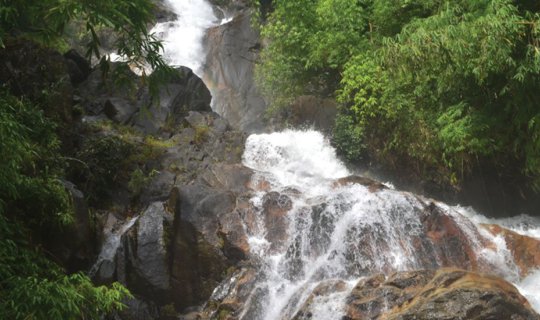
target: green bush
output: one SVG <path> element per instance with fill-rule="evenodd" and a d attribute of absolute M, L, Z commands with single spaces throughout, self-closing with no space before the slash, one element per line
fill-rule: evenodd
<path fill-rule="evenodd" d="M 131 164 L 129 160 L 131 155 L 135 149 L 134 145 L 115 135 L 108 135 L 106 136 L 94 136 L 87 140 L 76 155 L 76 158 L 80 161 L 70 163 L 70 175 L 86 193 L 92 203 L 95 203 L 109 198 L 111 190 L 121 182 L 127 182 Z"/>
<path fill-rule="evenodd" d="M 3 156 L 0 167 L 0 319 L 100 319 L 103 314 L 122 308 L 121 300 L 129 295 L 127 289 L 116 283 L 111 288 L 94 287 L 89 278 L 81 274 L 66 275 L 59 266 L 45 258 L 39 242 L 40 235 L 61 232 L 61 227 L 66 226 L 73 222 L 72 214 L 68 195 L 60 180 L 63 173 L 58 141 L 54 133 L 54 124 L 44 116 L 40 109 L 23 100 L 14 97 L 0 90 L 0 152 Z"/>

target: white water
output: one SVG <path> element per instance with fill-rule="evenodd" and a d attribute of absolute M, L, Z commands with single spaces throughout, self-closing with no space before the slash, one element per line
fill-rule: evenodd
<path fill-rule="evenodd" d="M 526 297 L 533 308 L 540 314 L 540 270 L 536 270 L 536 271 L 532 273 L 518 283 L 516 285 L 522 295 Z"/>
<path fill-rule="evenodd" d="M 89 271 L 89 276 L 94 276 L 99 270 L 102 263 L 107 262 L 113 262 L 120 244 L 121 239 L 123 234 L 127 232 L 135 223 L 138 219 L 138 215 L 129 219 L 120 225 L 116 223 L 110 223 L 104 230 L 104 236 L 105 238 L 101 248 L 100 253 L 96 261 Z"/>
<path fill-rule="evenodd" d="M 202 69 L 206 54 L 203 48 L 203 39 L 208 28 L 227 22 L 229 18 L 221 22 L 215 15 L 211 5 L 205 0 L 167 0 L 166 2 L 177 16 L 177 20 L 168 22 L 158 23 L 149 33 L 155 33 L 158 38 L 163 41 L 164 52 L 163 57 L 168 64 L 174 66 L 186 66 L 193 70 L 199 77 L 202 77 Z"/>
<path fill-rule="evenodd" d="M 258 220 L 254 226 L 247 227 L 252 254 L 261 262 L 260 272 L 264 275 L 258 286 L 267 290 L 260 305 L 268 307 L 258 313 L 260 320 L 289 319 L 296 314 L 316 286 L 326 281 L 339 279 L 347 282 L 347 290 L 318 297 L 311 304 L 311 312 L 318 315 L 317 319 L 336 319 L 343 310 L 345 297 L 359 278 L 377 272 L 386 272 L 434 268 L 451 265 L 443 252 L 439 252 L 426 236 L 422 219 L 428 200 L 410 194 L 388 189 L 373 193 L 363 186 L 356 184 L 337 186 L 333 184 L 334 179 L 344 177 L 351 174 L 337 158 L 334 150 L 319 132 L 309 131 L 287 131 L 269 134 L 251 135 L 247 140 L 243 161 L 245 165 L 258 171 L 252 179 L 269 182 L 271 190 L 288 195 L 292 201 L 292 209 L 285 215 L 286 237 L 276 244 L 265 224 L 263 203 L 267 191 L 261 191 L 251 200 L 257 210 Z M 465 235 L 478 260 L 480 268 L 503 277 L 515 284 L 536 309 L 540 312 L 540 271 L 521 280 L 519 270 L 502 236 L 494 236 L 479 223 L 496 223 L 526 235 L 539 237 L 540 221 L 526 216 L 496 220 L 490 220 L 468 209 L 451 207 L 437 203 L 443 214 L 454 220 Z M 424 239 L 419 249 L 418 239 Z"/>

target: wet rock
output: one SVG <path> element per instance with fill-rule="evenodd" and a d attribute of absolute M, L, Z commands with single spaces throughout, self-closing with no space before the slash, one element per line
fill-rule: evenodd
<path fill-rule="evenodd" d="M 266 194 L 265 195 L 262 201 L 264 220 L 267 232 L 266 237 L 271 244 L 271 249 L 276 250 L 284 245 L 288 235 L 287 232 L 289 223 L 288 222 L 287 214 L 292 207 L 292 200 L 286 195 L 274 191 Z"/>
<path fill-rule="evenodd" d="M 283 116 L 295 127 L 306 127 L 304 126 L 312 127 L 326 133 L 332 133 L 337 112 L 337 105 L 334 100 L 321 98 L 314 96 L 301 96 L 296 98 L 287 111 L 288 114 Z"/>
<path fill-rule="evenodd" d="M 235 128 L 250 132 L 263 129 L 263 117 L 266 104 L 255 85 L 254 76 L 254 69 L 260 48 L 259 35 L 251 26 L 251 15 L 248 10 L 239 13 L 228 23 L 209 29 L 205 41 L 207 56 L 204 73 L 204 81 L 208 86 L 214 98 L 213 109 L 228 121 Z M 241 7 L 234 10 L 241 10 Z"/>
<path fill-rule="evenodd" d="M 424 260 L 427 266 L 428 259 L 433 259 L 437 261 L 438 266 L 451 267 L 457 267 L 472 270 L 476 270 L 477 266 L 477 257 L 475 251 L 466 234 L 453 217 L 442 211 L 442 209 L 433 203 L 428 203 L 423 212 L 421 219 L 424 229 L 425 234 L 419 238 L 417 244 L 419 249 L 423 250 L 418 252 L 428 252 L 432 251 L 433 257 L 426 256 Z M 424 240 L 429 240 L 431 249 L 427 248 L 425 244 Z"/>
<path fill-rule="evenodd" d="M 198 185 L 191 185 L 172 190 L 169 207 L 175 214 L 171 253 L 172 262 L 171 271 L 175 296 L 175 304 L 180 309 L 189 306 L 199 304 L 209 298 L 212 292 L 222 279 L 223 274 L 230 264 L 222 249 L 226 243 L 227 235 L 223 234 L 222 227 L 227 221 L 221 222 L 219 217 L 232 211 L 234 207 L 234 198 L 232 194 L 224 192 L 214 193 L 208 186 Z"/>
<path fill-rule="evenodd" d="M 176 15 L 171 7 L 169 2 L 164 0 L 155 0 L 154 3 L 155 4 L 153 9 L 154 13 L 154 17 L 155 17 L 157 22 L 162 22 L 173 21 L 177 19 L 177 15 Z"/>
<path fill-rule="evenodd" d="M 98 212 L 100 229 L 102 233 L 100 236 L 101 251 L 90 271 L 90 275 L 93 277 L 94 281 L 100 284 L 109 284 L 115 281 L 119 281 L 124 284 L 127 284 L 127 268 L 134 259 L 134 240 L 136 233 L 134 233 L 130 236 L 127 235 L 134 229 L 133 225 L 136 220 L 128 219 L 126 221 L 113 212 Z"/>
<path fill-rule="evenodd" d="M 384 189 L 388 188 L 383 184 L 375 180 L 365 177 L 353 175 L 352 175 L 350 176 L 349 176 L 337 179 L 333 184 L 334 187 L 345 186 L 343 185 L 352 184 L 359 184 L 368 187 L 369 191 L 374 192 Z"/>
<path fill-rule="evenodd" d="M 132 263 L 133 269 L 128 271 L 131 277 L 130 286 L 138 293 L 143 296 L 156 300 L 165 298 L 171 288 L 167 252 L 170 240 L 173 215 L 165 210 L 162 202 L 155 202 L 150 204 L 147 208 L 141 215 L 137 223 L 136 244 L 136 254 L 135 259 Z"/>
<path fill-rule="evenodd" d="M 531 237 L 525 236 L 501 227 L 497 225 L 484 225 L 485 228 L 494 235 L 501 235 L 505 240 L 507 246 L 512 254 L 514 260 L 519 267 L 521 276 L 527 276 L 530 271 L 540 268 L 540 240 Z"/>
<path fill-rule="evenodd" d="M 213 290 L 221 281 L 222 273 L 226 270 L 228 266 L 225 258 L 218 248 L 212 246 L 196 228 L 190 223 L 176 217 L 174 227 L 171 252 L 172 258 L 171 272 L 175 306 L 179 309 L 202 303 L 210 296 Z"/>
<path fill-rule="evenodd" d="M 260 311 L 264 309 L 256 302 L 262 300 L 257 298 L 266 293 L 262 290 L 255 287 L 256 281 L 260 278 L 255 268 L 251 267 L 245 267 L 236 271 L 232 274 L 216 288 L 214 292 L 208 301 L 205 308 L 200 315 L 202 319 L 240 319 L 240 313 L 244 315 L 241 319 L 256 319 Z M 246 308 L 245 312 L 242 308 Z"/>
<path fill-rule="evenodd" d="M 319 284 L 312 292 L 300 308 L 300 309 L 292 319 L 295 320 L 303 320 L 312 319 L 313 315 L 311 309 L 318 298 L 341 292 L 347 291 L 347 285 L 344 281 L 338 280 L 329 280 Z"/>
<path fill-rule="evenodd" d="M 437 271 L 415 271 L 395 274 L 386 279 L 382 274 L 359 282 L 348 297 L 345 320 L 368 319 L 445 319 L 449 320 L 472 319 L 539 319 L 538 315 L 531 309 L 528 303 L 511 284 L 499 278 L 483 274 L 479 274 L 456 269 L 441 269 Z"/>
<path fill-rule="evenodd" d="M 483 274 L 479 274 L 452 269 L 442 269 L 437 272 L 431 281 L 417 292 L 414 297 L 383 314 L 380 318 L 387 319 L 427 319 L 442 319 L 447 320 L 470 319 L 520 319 L 527 320 L 540 319 L 540 316 L 533 311 L 526 300 L 517 290 L 514 286 L 502 279 Z"/>
<path fill-rule="evenodd" d="M 346 316 L 345 318 L 349 320 L 358 319 L 375 319 L 379 315 L 387 308 L 391 308 L 392 306 L 406 301 L 411 295 L 411 293 L 407 293 L 392 285 L 385 285 L 386 277 L 382 274 L 378 274 L 359 281 L 357 285 L 353 289 L 347 299 Z"/>

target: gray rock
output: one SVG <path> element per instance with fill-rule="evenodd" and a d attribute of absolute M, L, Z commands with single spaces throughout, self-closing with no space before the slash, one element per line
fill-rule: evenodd
<path fill-rule="evenodd" d="M 97 117 L 105 115 L 110 119 L 118 123 L 132 126 L 145 134 L 156 134 L 166 132 L 174 132 L 182 122 L 184 117 L 191 111 L 210 112 L 211 95 L 201 79 L 196 76 L 189 68 L 183 67 L 178 68 L 176 73 L 168 84 L 161 86 L 157 97 L 152 99 L 148 90 L 143 83 L 142 79 L 128 69 L 122 68 L 116 63 L 111 63 L 111 69 L 110 74 L 117 73 L 119 77 L 136 80 L 129 86 L 120 87 L 114 84 L 111 74 L 104 80 L 101 70 L 96 70 L 90 74 L 86 80 L 78 86 L 81 104 L 88 115 Z"/>
<path fill-rule="evenodd" d="M 148 203 L 152 201 L 163 201 L 167 199 L 176 179 L 176 175 L 172 172 L 167 170 L 162 170 L 155 175 L 147 186 L 145 186 L 140 197 L 141 203 Z"/>
<path fill-rule="evenodd" d="M 259 34 L 251 27 L 251 16 L 249 11 L 242 11 L 231 22 L 209 29 L 205 44 L 208 53 L 204 71 L 206 82 L 214 84 L 211 88 L 213 99 L 213 110 L 229 121 L 232 127 L 250 132 L 255 131 L 260 131 L 264 129 L 264 122 L 263 118 L 266 104 L 255 85 L 254 76 L 254 67 L 257 60 L 260 45 Z M 239 7 L 234 10 L 243 9 Z"/>
<path fill-rule="evenodd" d="M 165 210 L 162 202 L 155 202 L 150 204 L 140 217 L 137 224 L 136 253 L 136 259 L 134 262 L 134 271 L 145 285 L 144 291 L 140 293 L 145 295 L 162 294 L 170 289 L 169 272 L 167 257 L 167 237 L 169 237 L 167 227 L 172 224 L 172 215 Z"/>
<path fill-rule="evenodd" d="M 116 97 L 112 97 L 106 100 L 105 100 L 102 111 L 108 118 L 118 123 L 123 124 L 127 124 L 138 110 L 137 106 L 130 101 L 124 98 Z"/>

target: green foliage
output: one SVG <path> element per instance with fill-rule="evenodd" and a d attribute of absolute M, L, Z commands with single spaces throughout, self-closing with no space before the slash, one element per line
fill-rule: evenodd
<path fill-rule="evenodd" d="M 0 167 L 0 319 L 100 319 L 103 314 L 123 307 L 120 301 L 129 295 L 128 291 L 117 283 L 111 288 L 93 286 L 89 278 L 81 274 L 66 275 L 59 266 L 45 258 L 43 252 L 37 249 L 39 236 L 61 231 L 61 227 L 70 224 L 73 220 L 68 195 L 60 180 L 63 172 L 59 155 L 59 144 L 54 132 L 54 124 L 44 117 L 40 109 L 25 101 L 0 91 L 0 152 L 3 156 Z"/>
<path fill-rule="evenodd" d="M 80 161 L 71 163 L 70 175 L 74 181 L 79 182 L 80 187 L 85 190 L 90 201 L 94 203 L 108 199 L 110 195 L 110 190 L 120 182 L 127 180 L 131 164 L 129 160 L 135 149 L 133 144 L 115 135 L 108 135 L 104 136 L 95 136 L 87 140 L 75 156 Z"/>
<path fill-rule="evenodd" d="M 26 0 L 13 1 L 7 0 L 1 0 L 0 31 L 0 40 L 11 34 L 21 33 L 25 36 L 47 45 L 63 41 L 64 32 L 68 23 L 76 18 L 86 23 L 86 30 L 91 40 L 88 44 L 88 56 L 93 55 L 100 59 L 100 40 L 96 33 L 96 29 L 105 27 L 110 29 L 117 35 L 116 45 L 119 54 L 122 54 L 138 63 L 137 59 L 143 58 L 151 64 L 159 63 L 160 59 L 157 55 L 156 46 L 160 45 L 152 36 L 147 33 L 147 24 L 153 20 L 152 11 L 152 2 L 145 0 L 130 0 L 110 1 L 40 0 L 42 1 Z"/>
<path fill-rule="evenodd" d="M 363 127 L 358 125 L 357 124 L 352 115 L 342 114 L 338 114 L 336 120 L 335 127 L 334 142 L 340 146 L 344 151 L 346 158 L 352 161 L 361 159 L 366 147 L 363 142 L 364 135 L 363 132 Z"/>
<path fill-rule="evenodd" d="M 100 60 L 101 69 L 106 75 L 109 68 L 109 57 L 102 55 L 102 40 L 98 34 L 100 30 L 106 30 L 107 36 L 115 40 L 111 45 L 124 60 L 123 64 L 143 71 L 143 79 L 149 87 L 152 96 L 157 96 L 160 84 L 173 76 L 174 70 L 165 64 L 160 53 L 162 49 L 161 42 L 152 34 L 148 34 L 148 27 L 154 20 L 153 9 L 155 4 L 150 0 L 120 0 L 110 1 L 104 0 L 90 1 L 68 0 L 16 0 L 0 0 L 0 48 L 4 47 L 4 42 L 6 38 L 15 36 L 28 38 L 49 47 L 60 48 L 67 48 L 70 35 L 70 23 L 75 22 L 84 26 L 84 31 L 76 37 L 87 39 L 86 52 L 87 58 L 95 57 Z M 149 69 L 154 71 L 149 75 L 144 71 Z"/>
<path fill-rule="evenodd" d="M 123 308 L 122 299 L 130 296 L 128 291 L 116 282 L 111 288 L 94 286 L 88 277 L 80 273 L 65 275 L 58 266 L 44 258 L 39 251 L 31 249 L 25 240 L 25 235 L 21 232 L 25 228 L 20 224 L 7 220 L 0 211 L 0 277 L 2 281 L 0 285 L 0 319 L 50 319 L 57 320 L 70 319 L 100 319 L 103 314 Z"/>
<path fill-rule="evenodd" d="M 456 184 L 481 157 L 502 166 L 506 163 L 523 163 L 522 171 L 534 178 L 540 186 L 540 136 L 538 120 L 540 116 L 540 7 L 530 2 L 516 2 L 508 0 L 446 1 L 436 0 L 363 0 L 354 2 L 335 0 L 275 1 L 275 9 L 262 29 L 270 44 L 263 50 L 261 66 L 256 70 L 264 92 L 275 104 L 286 106 L 299 94 L 335 95 L 341 104 L 336 122 L 335 143 L 350 158 L 357 159 L 367 154 L 379 161 L 393 166 L 397 164 L 412 167 L 424 175 L 426 170 L 438 172 L 435 179 Z"/>
<path fill-rule="evenodd" d="M 64 225 L 72 220 L 68 195 L 59 178 L 62 171 L 57 154 L 59 147 L 59 143 L 54 133 L 54 124 L 44 117 L 42 111 L 28 103 L 16 98 L 4 92 L 0 91 L 0 142 L 0 153 L 4 157 L 0 165 L 0 204 L 12 213 L 17 215 L 26 220 L 29 225 Z"/>

